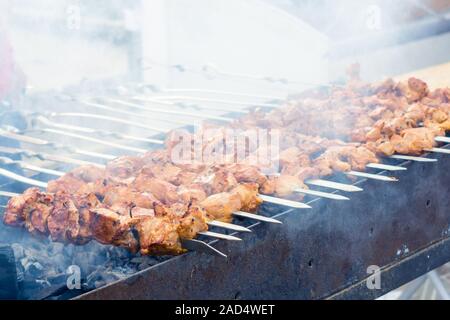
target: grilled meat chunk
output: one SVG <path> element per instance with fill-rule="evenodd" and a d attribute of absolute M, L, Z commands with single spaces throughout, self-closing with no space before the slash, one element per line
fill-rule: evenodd
<path fill-rule="evenodd" d="M 210 196 L 200 203 L 200 206 L 206 210 L 207 214 L 209 220 L 217 220 L 225 222 L 230 222 L 232 219 L 232 214 L 237 211 L 240 211 L 242 207 L 241 197 L 239 193 L 221 193 Z"/>
<path fill-rule="evenodd" d="M 186 252 L 182 247 L 180 237 L 178 233 L 178 225 L 171 222 L 171 217 L 156 217 L 152 218 L 148 217 L 140 219 L 135 223 L 134 227 L 139 235 L 140 253 L 144 255 L 156 255 L 179 254 Z"/>
<path fill-rule="evenodd" d="M 53 210 L 49 216 L 47 222 L 48 230 L 54 242 L 55 241 L 65 242 L 77 239 L 80 230 L 79 219 L 79 212 L 70 195 L 64 192 L 59 192 L 55 194 L 54 201 L 54 206 Z"/>
<path fill-rule="evenodd" d="M 39 188 L 32 188 L 25 191 L 24 194 L 11 198 L 8 203 L 3 219 L 4 223 L 8 225 L 13 226 L 19 227 L 24 226 L 27 219 L 27 217 L 23 210 L 30 205 L 37 201 L 37 199 L 40 194 Z"/>
<path fill-rule="evenodd" d="M 94 214 L 91 229 L 94 239 L 103 244 L 113 245 L 126 248 L 135 254 L 139 248 L 139 242 L 135 237 L 132 230 L 133 220 L 130 216 L 122 216 L 112 210 L 101 208 L 97 208 L 92 210 Z"/>

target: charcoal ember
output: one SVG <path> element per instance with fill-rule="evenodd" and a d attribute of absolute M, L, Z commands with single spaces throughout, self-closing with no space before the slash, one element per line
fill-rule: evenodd
<path fill-rule="evenodd" d="M 109 247 L 107 255 L 108 259 L 112 260 L 123 259 L 130 259 L 134 256 L 133 255 L 130 251 L 125 249 L 126 248 L 121 248 L 110 246 Z"/>
<path fill-rule="evenodd" d="M 61 273 L 57 274 L 47 275 L 47 279 L 48 281 L 52 286 L 57 285 L 62 285 L 66 284 L 67 280 L 68 277 L 66 273 Z"/>
<path fill-rule="evenodd" d="M 140 271 L 144 270 L 150 267 L 153 263 L 153 261 L 147 257 L 136 257 L 131 260 L 131 263 L 137 265 L 137 269 Z"/>
<path fill-rule="evenodd" d="M 25 272 L 30 274 L 30 275 L 34 277 L 37 277 L 41 276 L 44 272 L 43 273 L 44 267 L 38 262 L 34 262 L 26 265 L 25 270 Z"/>

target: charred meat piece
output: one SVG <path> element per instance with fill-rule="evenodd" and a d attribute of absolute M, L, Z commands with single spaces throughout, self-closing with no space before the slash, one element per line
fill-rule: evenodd
<path fill-rule="evenodd" d="M 79 220 L 79 212 L 70 195 L 64 192 L 59 192 L 55 194 L 54 201 L 54 206 L 53 210 L 49 216 L 47 221 L 48 229 L 53 241 L 65 242 L 69 241 L 76 240 L 79 234 L 80 229 Z"/>
<path fill-rule="evenodd" d="M 94 218 L 94 214 L 93 210 L 101 205 L 101 203 L 96 196 L 92 193 L 88 194 L 79 196 L 75 196 L 73 200 L 79 212 L 79 232 L 77 236 L 73 239 L 76 244 L 84 244 L 90 241 L 92 238 L 91 226 Z"/>
<path fill-rule="evenodd" d="M 36 201 L 26 206 L 24 210 L 24 213 L 26 217 L 26 221 L 25 226 L 30 233 L 36 233 L 46 234 L 48 231 L 48 220 L 54 209 L 53 203 L 54 201 L 54 196 L 51 194 L 39 193 Z"/>
<path fill-rule="evenodd" d="M 3 219 L 4 223 L 11 226 L 20 227 L 24 225 L 28 217 L 25 215 L 24 210 L 27 206 L 31 205 L 36 202 L 40 192 L 38 188 L 32 188 L 27 190 L 23 194 L 16 197 L 11 198 L 8 203 L 5 212 Z"/>

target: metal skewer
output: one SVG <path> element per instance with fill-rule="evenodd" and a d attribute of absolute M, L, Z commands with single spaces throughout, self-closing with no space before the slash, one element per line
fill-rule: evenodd
<path fill-rule="evenodd" d="M 142 154 L 147 152 L 147 150 L 139 148 L 131 147 L 98 139 L 86 136 L 68 132 L 52 129 L 45 128 L 40 130 L 48 133 L 52 133 L 66 136 L 78 139 L 95 143 L 111 147 L 118 149 L 135 152 L 138 153 L 142 153 Z M 112 160 L 118 157 L 116 157 L 116 156 L 112 156 Z"/>
<path fill-rule="evenodd" d="M 314 179 L 312 180 L 308 180 L 304 182 L 307 184 L 322 187 L 334 189 L 347 192 L 359 192 L 363 191 L 363 189 L 359 187 L 352 185 L 340 183 L 335 182 L 326 180 L 318 179 Z"/>
<path fill-rule="evenodd" d="M 16 193 L 7 192 L 3 191 L 0 191 L 0 196 L 3 197 L 10 198 L 15 197 L 20 195 Z"/>
<path fill-rule="evenodd" d="M 88 118 L 100 120 L 104 120 L 108 121 L 113 122 L 129 125 L 136 127 L 153 131 L 161 133 L 166 133 L 167 130 L 164 130 L 160 128 L 157 128 L 132 121 L 125 120 L 123 119 L 95 114 L 85 113 L 52 113 L 48 116 L 53 117 L 71 117 Z"/>
<path fill-rule="evenodd" d="M 263 222 L 265 222 L 277 224 L 282 224 L 282 222 L 278 220 L 272 218 L 266 217 L 259 215 L 254 214 L 240 211 L 236 212 L 234 212 L 233 215 L 236 216 L 251 219 Z"/>
<path fill-rule="evenodd" d="M 260 198 L 265 202 L 284 206 L 293 208 L 302 209 L 310 209 L 312 208 L 308 205 L 300 202 L 283 199 L 264 195 L 259 195 Z"/>
<path fill-rule="evenodd" d="M 180 111 L 169 110 L 165 109 L 153 108 L 132 103 L 116 99 L 106 99 L 111 102 L 131 107 L 142 110 L 160 113 L 170 114 L 184 116 L 197 118 L 222 121 L 227 122 L 231 122 L 235 119 L 225 117 L 209 115 L 203 113 L 199 113 Z M 188 125 L 192 124 L 191 120 L 190 122 L 186 122 L 183 124 Z"/>
<path fill-rule="evenodd" d="M 31 144 L 56 148 L 64 149 L 77 154 L 109 160 L 112 160 L 116 158 L 116 156 L 88 151 L 61 145 L 59 144 L 36 138 L 25 135 L 22 133 L 14 133 L 3 130 L 0 129 L 0 136 L 1 136 L 18 141 Z M 66 134 L 64 131 L 58 134 Z M 40 131 L 46 131 L 45 129 Z"/>
<path fill-rule="evenodd" d="M 366 166 L 369 168 L 378 169 L 382 170 L 391 171 L 405 171 L 408 169 L 405 167 L 397 166 L 381 164 L 372 163 Z"/>
<path fill-rule="evenodd" d="M 94 102 L 88 101 L 80 101 L 81 104 L 103 110 L 118 114 L 147 119 L 149 121 L 153 122 L 155 121 L 154 117 L 142 114 L 136 114 L 136 113 L 123 110 L 115 108 L 102 104 Z M 189 122 L 177 120 L 176 119 L 172 119 L 169 121 L 178 125 L 185 125 L 190 124 Z M 160 128 L 157 130 L 162 132 L 167 131 L 167 130 Z M 163 120 L 159 119 L 159 121 L 164 121 L 168 122 L 168 120 Z"/>
<path fill-rule="evenodd" d="M 217 103 L 229 105 L 232 105 L 247 106 L 273 108 L 278 108 L 279 104 L 257 103 L 252 103 L 241 101 L 226 100 L 195 97 L 189 96 L 167 96 L 163 97 L 155 97 L 151 98 L 154 100 L 171 101 L 191 101 L 204 102 Z"/>
<path fill-rule="evenodd" d="M 142 102 L 157 104 L 163 104 L 167 106 L 177 107 L 184 108 L 190 108 L 204 110 L 213 110 L 217 111 L 230 112 L 242 114 L 247 114 L 250 112 L 247 110 L 242 110 L 242 108 L 237 109 L 233 108 L 218 107 L 214 106 L 209 106 L 199 105 L 194 103 L 180 102 L 170 102 L 159 100 L 154 98 L 150 98 L 142 96 L 132 96 L 131 99 Z"/>
<path fill-rule="evenodd" d="M 216 227 L 230 230 L 240 232 L 246 232 L 250 233 L 253 232 L 249 229 L 241 226 L 223 222 L 214 220 L 215 221 L 209 221 L 208 224 L 209 225 L 213 227 Z"/>
<path fill-rule="evenodd" d="M 192 88 L 188 89 L 180 88 L 181 89 L 175 88 L 177 89 L 158 89 L 159 92 L 167 92 L 165 93 L 179 92 L 184 93 L 182 92 L 207 93 L 222 95 L 225 95 L 236 96 L 261 99 L 266 100 L 285 100 L 285 97 L 273 96 L 264 96 L 253 94 L 240 93 L 227 91 L 210 90 L 202 89 L 198 89 Z"/>
<path fill-rule="evenodd" d="M 43 188 L 47 188 L 48 184 L 47 183 L 32 179 L 21 176 L 7 170 L 0 168 L 0 175 L 25 184 L 39 187 Z"/>
<path fill-rule="evenodd" d="M 38 153 L 30 150 L 14 148 L 2 147 L 0 145 L 0 152 L 2 153 L 14 155 L 24 155 L 30 157 L 35 157 L 39 159 L 43 159 L 51 161 L 63 163 L 68 164 L 85 166 L 83 165 L 90 165 L 95 166 L 100 168 L 104 168 L 104 166 L 97 163 L 81 160 L 66 157 L 62 156 L 58 156 L 50 154 L 40 152 Z"/>
<path fill-rule="evenodd" d="M 369 179 L 382 181 L 389 182 L 395 182 L 400 181 L 396 178 L 394 177 L 382 176 L 384 175 L 371 174 L 363 172 L 349 171 L 350 172 L 345 172 L 345 174 L 358 177 Z"/>
<path fill-rule="evenodd" d="M 188 240 L 184 240 L 182 239 L 181 241 L 184 248 L 189 250 L 206 253 L 207 254 L 218 256 L 224 258 L 228 258 L 226 257 L 228 256 L 221 252 L 210 245 L 202 241 L 194 239 Z"/>
<path fill-rule="evenodd" d="M 43 173 L 55 176 L 59 176 L 60 177 L 66 174 L 65 173 L 59 171 L 43 168 L 23 162 L 24 161 L 15 160 L 5 157 L 0 157 L 0 163 L 2 163 L 8 165 L 17 165 L 23 169 L 24 169 L 36 172 Z"/>
<path fill-rule="evenodd" d="M 350 200 L 349 198 L 341 195 L 336 194 L 328 193 L 317 191 L 306 189 L 296 189 L 295 192 L 308 195 L 317 196 L 323 198 L 342 201 Z"/>
<path fill-rule="evenodd" d="M 146 138 L 142 138 L 128 135 L 120 133 L 94 129 L 90 128 L 71 125 L 56 123 L 51 121 L 42 115 L 38 115 L 35 119 L 48 126 L 57 128 L 67 130 L 91 134 L 97 134 L 101 136 L 105 136 L 122 139 L 129 140 L 133 140 L 137 141 L 151 144 L 164 145 L 164 141 L 155 139 Z"/>
<path fill-rule="evenodd" d="M 400 160 L 412 161 L 419 162 L 435 162 L 439 161 L 436 159 L 421 157 L 411 156 L 403 155 L 392 155 L 394 156 L 390 156 L 390 158 Z"/>
<path fill-rule="evenodd" d="M 200 232 L 197 234 L 205 236 L 222 240 L 233 241 L 241 241 L 243 240 L 239 238 L 234 236 L 228 235 L 223 234 L 214 232 L 206 231 L 204 232 Z"/>
<path fill-rule="evenodd" d="M 449 143 L 450 143 L 450 137 L 439 136 L 434 139 L 438 142 Z"/>
<path fill-rule="evenodd" d="M 439 148 L 433 148 L 429 149 L 425 149 L 425 151 L 429 152 L 438 153 L 446 154 L 450 154 L 450 150 L 449 149 Z"/>

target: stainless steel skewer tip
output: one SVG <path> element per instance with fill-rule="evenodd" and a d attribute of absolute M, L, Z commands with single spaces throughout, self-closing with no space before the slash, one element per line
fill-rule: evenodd
<path fill-rule="evenodd" d="M 239 232 L 246 232 L 250 233 L 253 232 L 249 229 L 245 227 L 233 224 L 223 222 L 214 220 L 216 221 L 212 221 L 208 222 L 208 225 L 215 227 L 226 229 Z"/>

